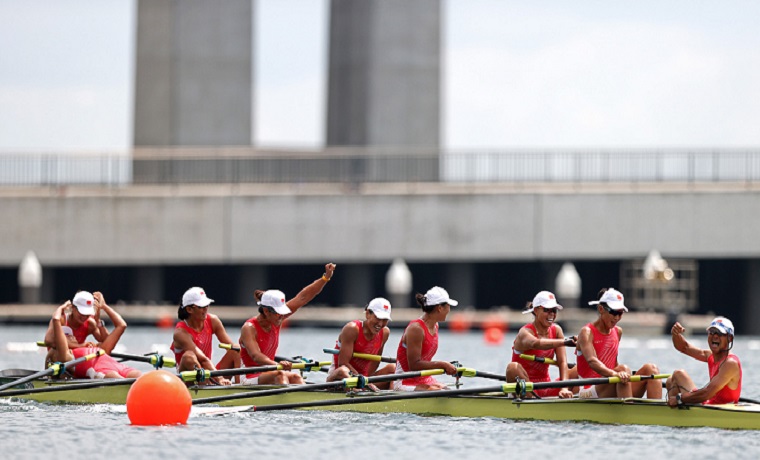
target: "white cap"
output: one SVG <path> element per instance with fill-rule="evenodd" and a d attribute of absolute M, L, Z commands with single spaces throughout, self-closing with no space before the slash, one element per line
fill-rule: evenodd
<path fill-rule="evenodd" d="M 95 301 L 93 296 L 90 292 L 84 291 L 80 291 L 75 294 L 72 302 L 79 312 L 81 314 L 86 316 L 95 314 L 94 305 Z"/>
<path fill-rule="evenodd" d="M 276 290 L 266 290 L 262 296 L 261 300 L 256 304 L 274 309 L 277 314 L 286 315 L 292 313 L 286 303 L 285 295 L 282 291 Z"/>
<path fill-rule="evenodd" d="M 734 326 L 732 322 L 728 319 L 724 317 L 721 316 L 714 318 L 710 325 L 705 329 L 709 331 L 711 328 L 715 328 L 722 332 L 722 333 L 734 336 Z"/>
<path fill-rule="evenodd" d="M 448 292 L 444 289 L 440 287 L 436 286 L 427 291 L 425 295 L 425 305 L 436 305 L 446 303 L 453 307 L 458 305 L 458 301 L 450 298 Z"/>
<path fill-rule="evenodd" d="M 555 295 L 551 292 L 547 291 L 541 291 L 533 299 L 531 308 L 526 310 L 521 313 L 525 314 L 533 312 L 536 307 L 541 307 L 549 309 L 554 308 L 561 310 L 564 308 L 557 303 Z"/>
<path fill-rule="evenodd" d="M 386 319 L 391 320 L 391 304 L 387 299 L 383 298 L 373 298 L 369 303 L 366 309 L 372 311 L 378 319 Z"/>
<path fill-rule="evenodd" d="M 208 298 L 203 288 L 199 287 L 192 287 L 186 291 L 183 295 L 182 300 L 182 306 L 184 307 L 192 305 L 196 305 L 200 307 L 206 307 L 215 300 Z"/>
<path fill-rule="evenodd" d="M 597 305 L 601 303 L 605 303 L 610 309 L 615 310 L 623 310 L 624 312 L 628 312 L 627 308 L 624 304 L 624 298 L 623 294 L 613 288 L 609 288 L 608 290 L 604 292 L 601 298 L 597 301 L 591 301 L 587 303 L 590 305 Z"/>

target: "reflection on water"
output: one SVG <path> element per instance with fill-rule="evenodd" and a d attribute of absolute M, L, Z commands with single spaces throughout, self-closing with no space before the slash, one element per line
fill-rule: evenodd
<path fill-rule="evenodd" d="M 517 455 L 529 458 L 551 455 L 596 458 L 613 454 L 617 458 L 640 458 L 643 451 L 656 458 L 706 458 L 719 444 L 721 455 L 730 454 L 735 458 L 754 458 L 760 443 L 760 432 L 735 432 L 708 428 L 684 429 L 661 427 L 592 425 L 584 423 L 562 423 L 418 416 L 402 414 L 365 414 L 293 411 L 233 414 L 216 417 L 193 417 L 185 427 L 130 427 L 123 406 L 72 406 L 0 401 L 4 452 L 11 454 L 8 458 L 41 458 L 62 453 L 75 453 L 83 458 L 107 455 L 112 458 L 236 458 L 285 454 L 308 458 L 360 457 L 366 459 L 466 458 L 475 454 L 481 459 L 502 459 Z M 438 357 L 488 372 L 502 373 L 509 358 L 514 334 L 509 334 L 499 346 L 487 345 L 479 333 L 455 334 L 444 331 L 441 335 Z M 672 350 L 669 337 L 624 337 L 620 353 L 622 361 L 636 368 L 645 362 L 655 362 L 663 373 L 685 367 L 700 385 L 708 380 L 706 366 Z M 44 326 L 0 326 L 0 368 L 40 368 L 43 358 L 42 351 L 8 348 L 7 343 L 32 343 L 43 336 Z M 291 329 L 282 332 L 279 354 L 303 356 L 324 359 L 322 348 L 333 347 L 339 330 Z M 760 393 L 752 383 L 758 381 L 756 349 L 760 347 L 758 339 L 741 337 L 733 349 L 742 360 L 744 372 L 744 396 L 760 400 Z M 122 339 L 125 352 L 140 353 L 151 351 L 154 344 L 169 344 L 172 330 L 148 328 L 130 328 Z M 392 331 L 385 355 L 394 354 L 401 331 Z M 466 385 L 491 385 L 491 380 L 466 380 Z M 690 339 L 698 346 L 705 346 L 706 336 L 695 336 Z M 309 381 L 324 382 L 324 374 L 309 374 Z M 235 339 L 237 331 L 228 331 Z"/>

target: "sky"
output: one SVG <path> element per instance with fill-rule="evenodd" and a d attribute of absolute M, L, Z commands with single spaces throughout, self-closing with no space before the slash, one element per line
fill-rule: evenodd
<path fill-rule="evenodd" d="M 758 147 L 760 143 L 760 29 L 760 2 L 746 0 L 590 1 L 443 0 L 442 146 L 449 150 L 503 150 L 525 148 L 578 148 Z M 131 148 L 136 0 L 0 0 L 0 152 L 128 152 Z M 327 75 L 328 0 L 256 0 L 254 12 L 254 145 L 259 147 L 318 148 L 324 146 Z"/>

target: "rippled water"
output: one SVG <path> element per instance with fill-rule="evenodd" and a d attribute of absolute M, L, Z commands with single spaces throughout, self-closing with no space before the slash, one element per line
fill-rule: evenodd
<path fill-rule="evenodd" d="M 123 406 L 61 406 L 0 400 L 0 428 L 3 458 L 48 458 L 59 455 L 87 458 L 233 458 L 293 455 L 302 458 L 358 458 L 367 459 L 468 458 L 476 455 L 481 459 L 557 457 L 590 458 L 610 457 L 619 458 L 711 458 L 716 457 L 757 458 L 760 446 L 760 432 L 694 428 L 688 429 L 648 426 L 612 426 L 581 423 L 538 422 L 440 417 L 424 417 L 402 414 L 367 414 L 292 411 L 237 414 L 213 417 L 192 417 L 185 427 L 135 427 L 130 425 Z M 508 335 L 500 346 L 486 345 L 479 333 L 455 334 L 443 332 L 438 355 L 442 359 L 459 360 L 463 365 L 491 372 L 502 372 L 508 360 L 513 335 Z M 624 337 L 620 360 L 636 368 L 647 361 L 655 361 L 665 373 L 678 367 L 688 369 L 699 385 L 707 382 L 706 367 L 672 350 L 669 338 Z M 43 353 L 25 345 L 42 337 L 45 328 L 0 326 L 0 368 L 41 368 Z M 306 329 L 283 330 L 279 355 L 301 355 L 323 359 L 322 348 L 333 346 L 338 331 Z M 752 383 L 758 381 L 760 339 L 739 337 L 734 350 L 742 360 L 744 371 L 744 396 L 760 400 L 760 393 Z M 123 352 L 143 353 L 170 343 L 171 331 L 148 328 L 131 328 L 122 339 Z M 386 355 L 394 352 L 401 333 L 393 330 Z M 491 380 L 467 379 L 467 385 L 493 385 Z M 324 374 L 309 374 L 310 381 L 324 381 Z M 691 337 L 694 344 L 703 345 L 705 336 Z"/>

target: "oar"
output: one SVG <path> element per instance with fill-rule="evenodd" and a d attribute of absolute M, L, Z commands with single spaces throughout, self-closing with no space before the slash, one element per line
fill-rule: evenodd
<path fill-rule="evenodd" d="M 351 355 L 356 358 L 372 361 L 390 363 L 396 363 L 396 359 L 391 357 L 386 357 L 372 354 L 358 353 L 355 352 Z M 323 352 L 336 355 L 339 354 L 340 350 L 334 349 L 324 348 Z"/>
<path fill-rule="evenodd" d="M 124 379 L 118 379 L 98 380 L 91 382 L 89 382 L 53 385 L 39 388 L 21 389 L 17 389 L 2 391 L 0 393 L 0 397 L 7 397 L 30 394 L 65 391 L 94 388 L 109 386 L 131 385 L 137 378 L 126 378 Z"/>
<path fill-rule="evenodd" d="M 145 355 L 137 355 L 114 352 L 110 352 L 110 356 L 127 361 L 133 361 L 149 363 L 157 369 L 161 367 L 175 367 L 176 363 L 174 358 L 161 355 L 156 352 Z M 45 347 L 47 346 L 44 341 L 37 341 L 36 344 L 40 347 Z"/>
<path fill-rule="evenodd" d="M 218 347 L 220 348 L 233 351 L 240 352 L 241 348 L 232 344 L 220 343 L 219 342 Z M 290 358 L 279 356 L 274 356 L 275 361 L 279 361 L 298 362 L 302 362 L 301 359 Z"/>
<path fill-rule="evenodd" d="M 267 390 L 255 390 L 241 393 L 204 398 L 200 398 L 193 400 L 193 404 L 212 403 L 237 399 L 244 399 L 252 397 L 272 396 L 285 393 L 343 388 L 347 389 L 352 388 L 364 388 L 367 384 L 372 383 L 387 382 L 395 380 L 429 376 L 444 374 L 444 369 L 430 369 L 428 370 L 368 377 L 360 376 L 347 378 L 339 381 L 329 382 L 323 384 L 301 385 L 297 385 Z"/>
<path fill-rule="evenodd" d="M 367 396 L 339 399 L 314 401 L 297 403 L 277 404 L 261 406 L 254 406 L 242 412 L 254 412 L 293 409 L 309 407 L 334 406 L 352 404 L 359 404 L 409 399 L 418 399 L 457 396 L 462 395 L 501 392 L 506 394 L 528 392 L 539 389 L 572 386 L 620 383 L 620 379 L 616 377 L 608 378 L 580 379 L 557 382 L 525 382 L 507 383 L 497 386 L 450 390 L 411 392 L 379 396 Z M 659 374 L 644 376 L 632 376 L 630 381 L 638 381 L 646 379 L 656 379 L 667 378 L 671 374 Z"/>
<path fill-rule="evenodd" d="M 161 355 L 157 353 L 142 356 L 122 353 L 113 352 L 109 354 L 113 357 L 130 361 L 135 361 L 149 363 L 157 369 L 161 367 L 175 367 L 176 363 L 174 358 Z"/>
<path fill-rule="evenodd" d="M 105 353 L 103 350 L 99 349 L 95 352 L 64 363 L 57 362 L 50 365 L 51 366 L 44 370 L 18 379 L 3 385 L 0 385 L 0 391 L 34 380 L 38 378 L 50 375 L 59 376 L 69 367 L 94 358 Z"/>
<path fill-rule="evenodd" d="M 550 365 L 558 365 L 557 361 L 551 358 L 535 356 L 535 355 L 524 354 L 520 354 L 519 357 L 526 360 L 544 363 Z M 576 363 L 568 363 L 567 368 L 571 369 L 575 367 Z"/>
<path fill-rule="evenodd" d="M 180 372 L 179 375 L 182 380 L 187 382 L 192 381 L 197 381 L 201 382 L 213 377 L 224 376 L 230 376 L 265 372 L 284 369 L 280 363 L 276 365 L 271 365 L 242 368 L 215 370 L 200 369 Z M 317 370 L 323 366 L 329 365 L 331 361 L 323 361 L 319 362 L 312 362 L 308 363 L 304 362 L 297 363 L 293 363 L 291 369 L 303 369 L 308 371 Z"/>
<path fill-rule="evenodd" d="M 479 377 L 497 380 L 504 380 L 506 379 L 505 375 L 489 373 L 459 366 L 455 363 L 457 367 L 459 376 L 470 377 Z M 385 357 L 378 355 L 359 353 L 354 352 L 351 356 L 358 358 L 373 361 L 392 363 L 396 363 L 396 359 L 391 357 Z M 340 350 L 324 348 L 322 352 L 337 355 Z"/>

